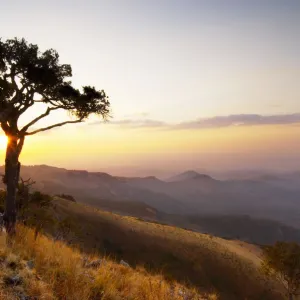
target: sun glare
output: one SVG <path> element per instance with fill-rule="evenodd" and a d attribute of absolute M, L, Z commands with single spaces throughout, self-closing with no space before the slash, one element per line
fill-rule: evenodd
<path fill-rule="evenodd" d="M 4 135 L 0 135 L 0 150 L 2 150 L 6 149 L 7 141 L 7 137 Z"/>

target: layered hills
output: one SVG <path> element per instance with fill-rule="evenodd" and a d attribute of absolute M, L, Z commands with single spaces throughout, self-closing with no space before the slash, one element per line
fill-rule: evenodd
<path fill-rule="evenodd" d="M 42 165 L 38 166 L 23 166 L 21 177 L 26 178 L 32 178 L 36 183 L 33 188 L 52 195 L 67 194 L 74 196 L 76 201 L 109 211 L 175 225 L 228 238 L 239 238 L 246 241 L 262 244 L 275 242 L 277 240 L 300 240 L 299 230 L 300 226 L 300 178 L 296 173 L 279 176 L 274 174 L 256 175 L 248 179 L 218 180 L 206 174 L 188 171 L 165 180 L 159 179 L 153 176 L 143 177 L 120 177 L 100 172 L 90 172 L 83 170 L 70 170 Z"/>

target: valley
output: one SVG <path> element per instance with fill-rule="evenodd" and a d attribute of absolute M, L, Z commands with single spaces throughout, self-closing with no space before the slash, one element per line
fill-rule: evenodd
<path fill-rule="evenodd" d="M 207 175 L 189 171 L 164 181 L 152 176 L 140 178 L 123 177 L 113 176 L 106 173 L 70 170 L 41 165 L 39 166 L 23 166 L 21 175 L 24 179 L 30 178 L 36 182 L 31 188 L 51 195 L 66 194 L 72 195 L 78 202 L 108 211 L 177 226 L 211 234 L 230 239 L 239 239 L 258 244 L 270 244 L 278 240 L 291 241 L 300 241 L 300 228 L 299 224 L 300 216 L 299 202 L 300 196 L 300 177 L 296 174 L 289 174 L 278 176 L 256 176 L 252 179 L 232 180 L 217 180 Z"/>

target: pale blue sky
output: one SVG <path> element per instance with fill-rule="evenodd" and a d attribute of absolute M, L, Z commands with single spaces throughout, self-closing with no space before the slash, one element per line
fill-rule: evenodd
<path fill-rule="evenodd" d="M 41 49 L 52 47 L 60 53 L 62 62 L 72 64 L 75 85 L 90 84 L 105 90 L 111 97 L 114 119 L 139 119 L 144 118 L 169 122 L 185 122 L 199 118 L 233 114 L 246 114 L 255 113 L 266 115 L 300 112 L 300 1 L 296 0 L 269 1 L 265 0 L 254 1 L 232 0 L 213 1 L 173 0 L 131 1 L 127 0 L 87 1 L 72 0 L 74 1 L 1 0 L 0 36 L 4 39 L 14 37 L 24 37 L 29 41 L 40 45 Z"/>

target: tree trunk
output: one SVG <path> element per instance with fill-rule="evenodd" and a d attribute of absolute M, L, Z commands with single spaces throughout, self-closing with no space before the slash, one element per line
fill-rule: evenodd
<path fill-rule="evenodd" d="M 5 204 L 4 221 L 4 225 L 9 237 L 13 236 L 15 234 L 16 214 L 16 197 L 17 187 L 19 179 L 20 168 L 20 164 L 18 160 L 19 156 L 18 145 L 18 138 L 14 136 L 8 136 L 8 140 L 6 154 L 5 167 L 5 171 L 4 180 L 3 180 L 7 187 L 7 192 Z"/>

